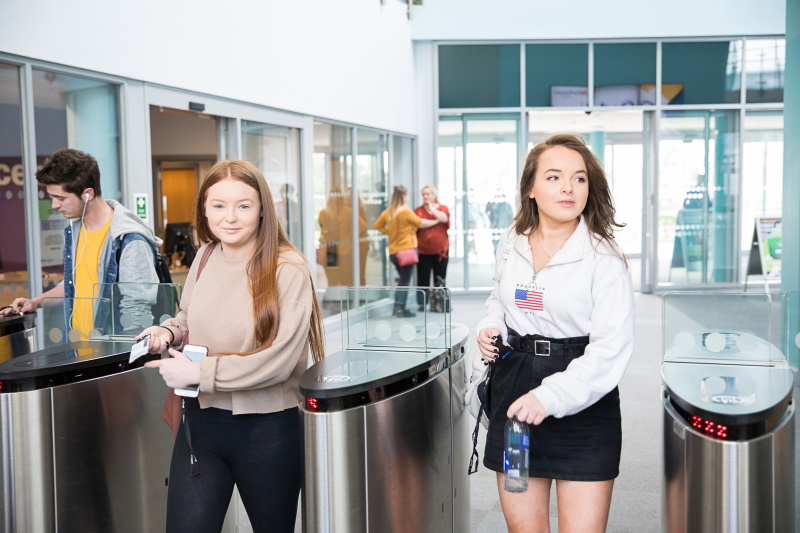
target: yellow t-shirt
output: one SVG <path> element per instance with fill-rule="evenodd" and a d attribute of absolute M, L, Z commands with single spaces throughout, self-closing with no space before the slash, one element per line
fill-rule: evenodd
<path fill-rule="evenodd" d="M 74 257 L 76 262 L 74 279 L 76 299 L 72 318 L 72 328 L 81 332 L 81 339 L 88 339 L 90 331 L 94 328 L 93 319 L 94 302 L 88 299 L 94 298 L 94 286 L 99 282 L 98 275 L 98 265 L 102 249 L 113 218 L 111 216 L 104 226 L 96 230 L 87 231 L 85 225 L 81 227 Z"/>

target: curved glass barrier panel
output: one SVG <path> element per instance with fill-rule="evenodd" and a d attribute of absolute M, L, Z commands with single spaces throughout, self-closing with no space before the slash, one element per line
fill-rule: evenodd
<path fill-rule="evenodd" d="M 520 45 L 516 44 L 506 45 L 439 45 L 438 53 L 439 108 L 483 108 L 516 107 L 520 106 Z"/>
<path fill-rule="evenodd" d="M 0 63 L 0 93 L 3 97 L 0 103 L 0 227 L 18 229 L 4 232 L 0 237 L 0 301 L 4 306 L 17 298 L 30 296 L 27 269 L 26 239 L 24 226 L 25 216 L 24 183 L 22 153 L 22 141 L 19 67 Z"/>
<path fill-rule="evenodd" d="M 784 84 L 786 57 L 786 44 L 785 39 L 759 39 L 755 40 L 747 40 L 745 48 L 745 62 L 746 103 L 761 103 L 784 102 Z"/>
<path fill-rule="evenodd" d="M 630 44 L 595 44 L 594 49 L 594 106 L 602 106 L 651 105 L 655 103 L 656 63 L 656 43 L 632 43 Z"/>
<path fill-rule="evenodd" d="M 783 295 L 746 293 L 725 294 L 694 292 L 669 292 L 663 296 L 663 345 L 664 361 L 724 364 L 768 365 L 785 364 L 786 358 L 781 338 L 781 318 L 784 313 L 784 300 Z"/>
<path fill-rule="evenodd" d="M 525 46 L 526 107 L 588 107 L 588 44 L 530 44 Z"/>
<path fill-rule="evenodd" d="M 780 318 L 780 329 L 781 333 L 780 340 L 782 349 L 788 360 L 791 367 L 797 371 L 800 366 L 800 292 L 788 292 L 782 294 L 782 310 Z"/>
<path fill-rule="evenodd" d="M 367 287 L 365 288 L 349 288 L 342 306 L 343 349 L 391 350 L 395 351 L 416 352 L 450 348 L 451 334 L 450 292 L 446 287 L 430 289 L 415 287 Z M 424 308 L 415 312 L 409 310 L 418 308 L 417 303 L 420 296 L 425 303 Z"/>
<path fill-rule="evenodd" d="M 54 346 L 83 340 L 102 339 L 107 339 L 111 331 L 111 327 L 107 310 L 111 305 L 111 300 L 107 298 L 44 298 L 38 311 L 37 324 L 43 325 L 39 328 L 40 344 L 44 349 Z"/>
<path fill-rule="evenodd" d="M 662 105 L 740 103 L 740 85 L 742 62 L 742 40 L 714 42 L 668 42 L 662 44 L 662 92 L 660 101 Z M 647 102 L 655 104 L 655 100 Z"/>
<path fill-rule="evenodd" d="M 125 337 L 133 338 L 145 329 L 151 326 L 160 324 L 164 321 L 175 316 L 178 312 L 182 287 L 176 284 L 130 283 L 112 283 L 110 284 L 95 284 L 94 289 L 95 298 L 111 301 L 109 307 L 97 306 L 96 315 L 105 317 L 110 327 L 108 334 L 114 338 Z"/>

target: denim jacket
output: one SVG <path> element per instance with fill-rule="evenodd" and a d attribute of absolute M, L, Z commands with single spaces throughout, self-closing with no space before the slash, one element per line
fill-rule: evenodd
<path fill-rule="evenodd" d="M 114 211 L 110 227 L 99 257 L 98 268 L 98 283 L 107 284 L 118 282 L 155 283 L 159 282 L 155 267 L 155 258 L 154 249 L 160 246 L 162 241 L 154 234 L 153 230 L 133 213 L 114 200 L 105 200 Z M 66 299 L 75 298 L 74 275 L 74 257 L 81 225 L 81 219 L 72 219 L 64 231 L 64 295 Z M 135 233 L 142 235 L 147 240 L 137 240 L 130 242 L 124 249 L 117 265 L 117 252 L 125 235 Z M 102 293 L 98 297 L 109 298 L 110 285 L 103 285 Z M 104 320 L 104 313 L 97 312 L 96 326 L 100 326 L 99 321 Z"/>

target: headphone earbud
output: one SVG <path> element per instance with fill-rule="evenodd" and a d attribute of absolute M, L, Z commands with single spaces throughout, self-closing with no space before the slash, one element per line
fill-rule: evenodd
<path fill-rule="evenodd" d="M 87 193 L 84 195 L 85 201 L 89 201 L 90 197 L 90 195 L 91 194 Z"/>

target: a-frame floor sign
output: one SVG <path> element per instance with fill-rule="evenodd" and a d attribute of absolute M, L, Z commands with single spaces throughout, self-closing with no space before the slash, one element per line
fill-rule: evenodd
<path fill-rule="evenodd" d="M 769 281 L 781 279 L 781 217 L 756 217 L 746 271 L 744 290 L 747 290 L 749 276 L 754 275 L 763 276 L 765 292 L 769 293 Z"/>

